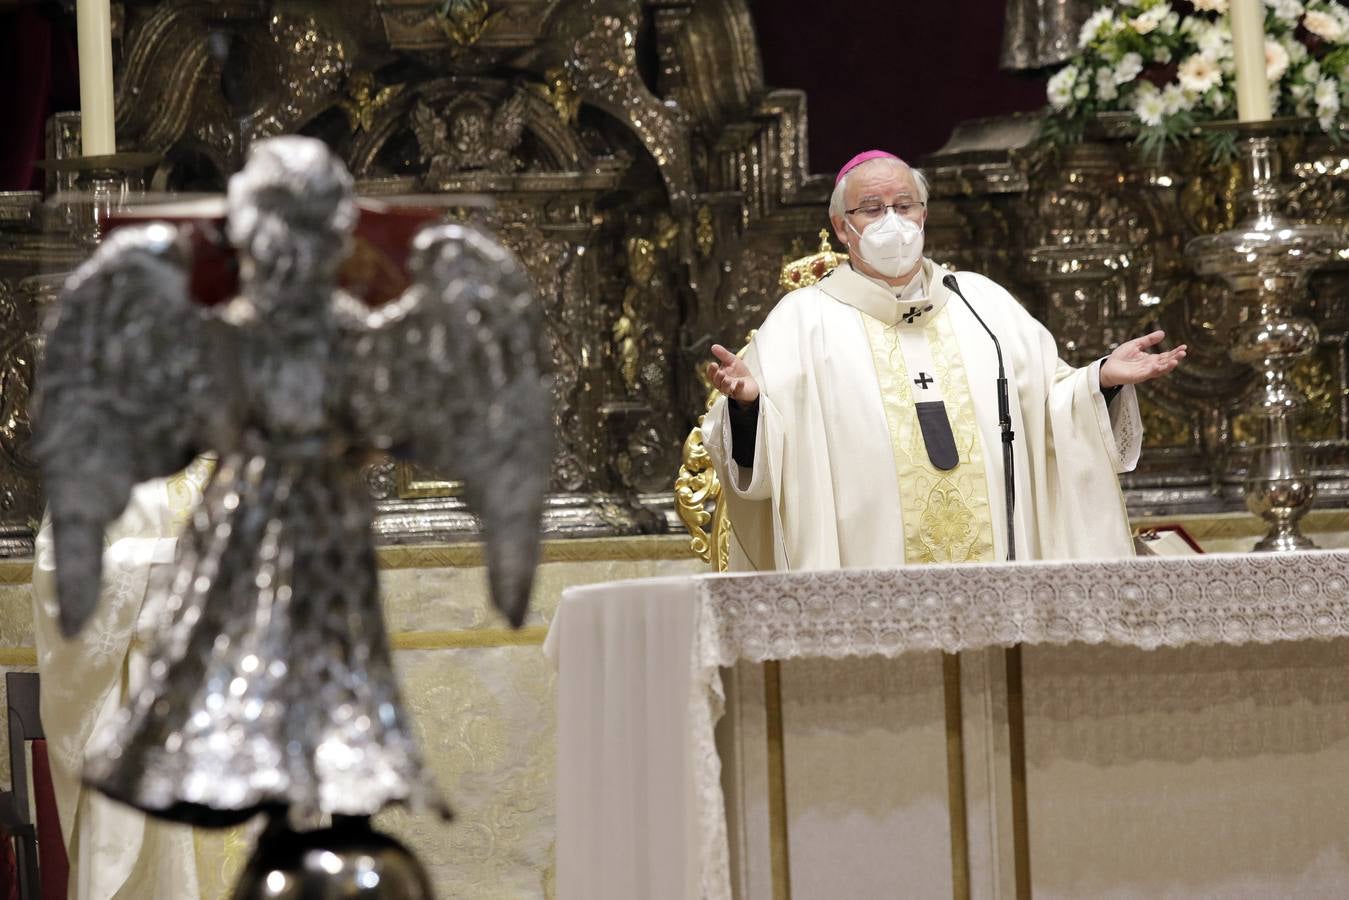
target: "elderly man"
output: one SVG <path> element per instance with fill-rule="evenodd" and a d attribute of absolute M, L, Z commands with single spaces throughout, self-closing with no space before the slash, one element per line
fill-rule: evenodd
<path fill-rule="evenodd" d="M 819 283 L 790 293 L 771 311 L 742 360 L 718 344 L 708 374 L 722 395 L 704 419 L 704 440 L 722 482 L 732 528 L 731 565 L 739 569 L 804 569 L 999 560 L 1008 556 L 995 348 L 979 317 L 999 339 L 1006 366 L 1014 444 L 1015 557 L 1048 559 L 1128 556 L 1132 553 L 1131 535 L 1116 475 L 1134 468 L 1143 435 L 1133 385 L 1170 372 L 1185 356 L 1184 345 L 1161 354 L 1147 351 L 1165 337 L 1160 331 L 1124 343 L 1105 359 L 1077 369 L 1059 360 L 1053 338 L 1007 291 L 982 275 L 959 273 L 955 284 L 978 316 L 944 283 L 951 273 L 922 255 L 927 193 L 924 177 L 892 154 L 868 150 L 841 169 L 830 204 L 830 222 L 851 258 Z"/>

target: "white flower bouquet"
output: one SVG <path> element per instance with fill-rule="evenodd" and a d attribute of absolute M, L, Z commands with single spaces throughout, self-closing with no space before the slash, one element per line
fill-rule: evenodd
<path fill-rule="evenodd" d="M 1049 79 L 1047 93 L 1051 112 L 1045 129 L 1052 140 L 1079 139 L 1086 124 L 1098 112 L 1130 112 L 1137 118 L 1140 144 L 1159 150 L 1164 143 L 1190 134 L 1197 122 L 1236 118 L 1233 47 L 1226 0 L 1121 0 L 1098 9 L 1081 27 L 1078 55 Z M 1323 130 L 1337 139 L 1341 136 L 1340 109 L 1349 99 L 1349 8 L 1334 0 L 1265 0 L 1265 59 L 1271 106 L 1275 116 L 1315 117 Z"/>

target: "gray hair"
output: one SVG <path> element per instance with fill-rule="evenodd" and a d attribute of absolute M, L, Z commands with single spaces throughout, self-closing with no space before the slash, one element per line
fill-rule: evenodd
<path fill-rule="evenodd" d="M 929 196 L 929 186 L 926 176 L 920 169 L 910 166 L 901 160 L 882 157 L 869 160 L 855 167 L 838 180 L 832 193 L 829 205 L 829 216 L 843 218 L 845 211 L 847 185 L 851 174 L 864 166 L 879 162 L 889 163 L 893 166 L 903 166 L 909 169 L 915 181 L 919 201 L 926 204 Z"/>

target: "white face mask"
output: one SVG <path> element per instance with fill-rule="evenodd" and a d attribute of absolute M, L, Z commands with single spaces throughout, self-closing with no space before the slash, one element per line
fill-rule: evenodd
<path fill-rule="evenodd" d="M 922 226 L 888 209 L 884 218 L 870 224 L 860 233 L 848 221 L 848 225 L 859 238 L 859 252 L 863 261 L 884 277 L 895 278 L 911 270 L 922 257 L 924 242 L 924 231 Z"/>

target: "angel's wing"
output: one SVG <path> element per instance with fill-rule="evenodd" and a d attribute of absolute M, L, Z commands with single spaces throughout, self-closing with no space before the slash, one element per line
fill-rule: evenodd
<path fill-rule="evenodd" d="M 93 610 L 99 596 L 104 528 L 125 509 L 133 484 L 180 470 L 192 459 L 193 406 L 203 394 L 202 313 L 190 301 L 188 290 L 189 261 L 186 240 L 174 226 L 157 223 L 119 228 L 106 237 L 98 251 L 69 278 L 49 324 L 44 355 L 36 376 L 33 403 L 33 451 L 40 467 L 52 519 L 62 631 L 71 636 L 78 631 Z"/>
<path fill-rule="evenodd" d="M 551 386 L 543 371 L 541 314 L 524 269 L 508 251 L 482 231 L 468 225 L 448 224 L 423 229 L 415 238 L 412 259 L 414 285 L 396 302 L 366 315 L 354 333 L 351 395 L 356 426 L 377 446 L 464 481 L 467 501 L 484 522 L 491 597 L 512 623 L 518 626 L 526 614 L 539 545 L 539 523 L 550 474 L 553 424 Z"/>
<path fill-rule="evenodd" d="M 509 162 L 511 150 L 516 147 L 524 130 L 527 119 L 528 93 L 524 91 L 517 91 L 494 113 L 491 122 L 492 138 L 491 145 L 502 153 L 504 162 Z"/>
<path fill-rule="evenodd" d="M 412 127 L 420 149 L 419 157 L 422 162 L 427 162 L 446 146 L 446 125 L 429 106 L 419 100 L 413 110 Z"/>

